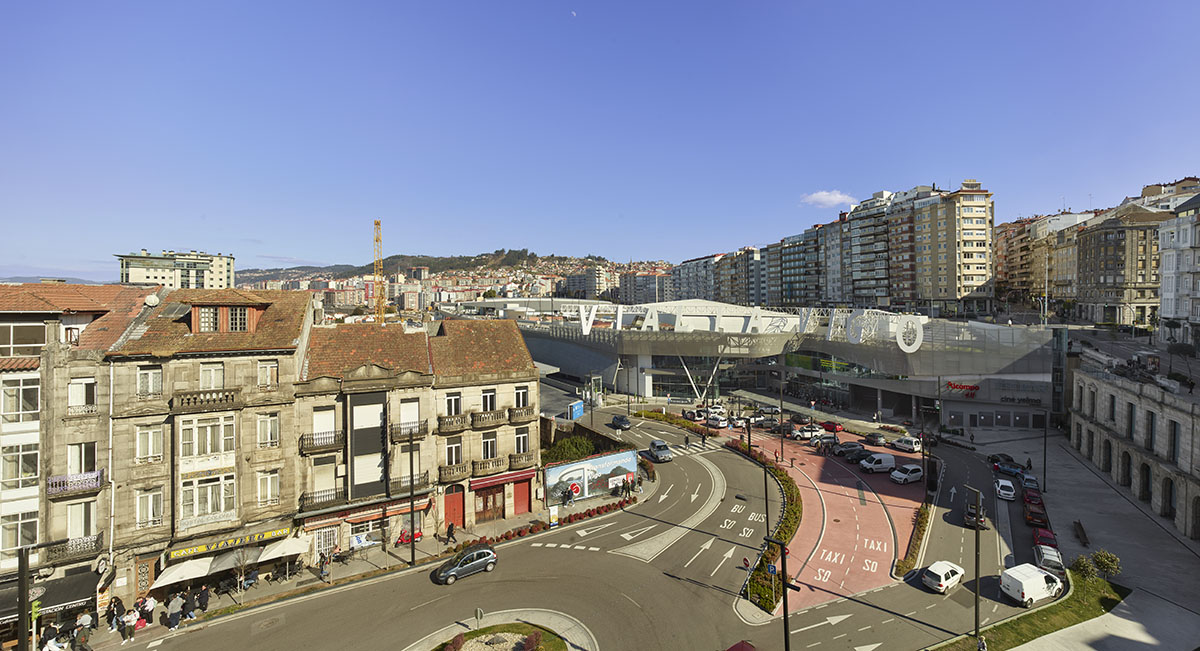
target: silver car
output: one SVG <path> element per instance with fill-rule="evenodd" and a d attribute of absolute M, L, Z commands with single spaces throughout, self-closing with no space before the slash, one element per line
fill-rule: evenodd
<path fill-rule="evenodd" d="M 656 462 L 663 462 L 672 460 L 672 455 L 669 447 L 663 440 L 654 440 L 649 444 L 648 455 Z"/>

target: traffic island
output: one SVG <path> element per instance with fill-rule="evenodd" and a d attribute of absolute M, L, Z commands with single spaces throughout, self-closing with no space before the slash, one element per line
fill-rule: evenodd
<path fill-rule="evenodd" d="M 405 647 L 402 651 L 471 650 L 490 651 L 494 650 L 521 651 L 540 649 L 544 651 L 566 651 L 570 649 L 598 649 L 599 645 L 593 633 L 578 619 L 563 612 L 534 608 L 524 608 L 485 613 L 477 610 L 474 617 L 465 618 L 432 633 L 420 640 Z M 528 642 L 535 642 L 539 646 L 523 646 Z M 496 638 L 497 645 L 487 644 Z"/>
<path fill-rule="evenodd" d="M 537 649 L 544 651 L 567 651 L 567 646 L 564 640 L 550 629 L 523 623 L 509 623 L 490 626 L 481 629 L 459 633 L 452 639 L 436 647 L 434 651 L 533 651 Z"/>

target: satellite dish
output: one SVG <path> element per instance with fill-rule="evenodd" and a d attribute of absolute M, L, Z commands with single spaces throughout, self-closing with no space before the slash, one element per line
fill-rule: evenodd
<path fill-rule="evenodd" d="M 151 294 L 146 296 L 144 300 L 144 304 L 149 307 L 154 307 L 158 306 L 160 302 L 160 298 L 155 294 Z"/>

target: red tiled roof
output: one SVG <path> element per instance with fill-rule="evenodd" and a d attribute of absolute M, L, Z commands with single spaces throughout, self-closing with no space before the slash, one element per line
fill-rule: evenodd
<path fill-rule="evenodd" d="M 477 373 L 522 371 L 537 372 L 531 356 L 514 321 L 510 320 L 447 320 L 442 322 L 438 335 L 429 340 L 435 374 L 439 376 L 455 376 Z"/>
<path fill-rule="evenodd" d="M 84 328 L 77 345 L 85 349 L 105 350 L 113 345 L 141 310 L 145 297 L 158 291 L 156 286 L 54 284 L 30 284 L 0 285 L 0 312 L 42 312 L 55 315 L 72 312 L 99 314 L 96 318 Z"/>
<path fill-rule="evenodd" d="M 40 365 L 40 357 L 2 357 L 0 360 L 0 372 L 6 372 L 38 369 Z"/>
<path fill-rule="evenodd" d="M 402 326 L 388 327 L 370 323 L 340 325 L 333 327 L 314 328 L 310 337 L 310 347 L 307 377 L 340 377 L 360 366 L 370 363 L 399 372 L 410 371 L 426 374 L 431 372 L 425 332 L 405 333 Z"/>
<path fill-rule="evenodd" d="M 147 329 L 140 337 L 132 338 L 112 354 L 120 356 L 133 355 L 149 355 L 167 357 L 182 353 L 230 351 L 284 350 L 296 348 L 308 311 L 310 296 L 307 292 L 271 290 L 259 291 L 253 294 L 238 290 L 176 290 L 167 295 L 163 302 L 146 320 Z M 265 311 L 259 318 L 254 332 L 191 332 L 189 324 L 190 312 L 175 318 L 163 316 L 165 308 L 174 307 L 198 298 L 208 304 L 237 305 L 267 305 Z M 221 293 L 229 296 L 229 302 L 219 301 Z"/>

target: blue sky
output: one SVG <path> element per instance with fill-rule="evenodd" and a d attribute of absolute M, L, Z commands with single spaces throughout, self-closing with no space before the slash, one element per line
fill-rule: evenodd
<path fill-rule="evenodd" d="M 860 200 L 877 190 L 977 178 L 995 193 L 998 222 L 1034 213 L 1113 205 L 1145 184 L 1199 174 L 1195 30 L 1200 3 L 1056 2 L 973 3 L 536 1 L 292 2 L 10 2 L 0 4 L 0 218 L 0 276 L 54 274 L 109 280 L 118 272 L 113 254 L 144 248 L 234 252 L 238 268 L 369 262 L 373 219 L 383 219 L 385 253 L 470 254 L 502 248 L 528 248 L 537 252 L 673 261 L 779 239 L 835 217 L 841 206 L 811 201 L 838 192 Z"/>

